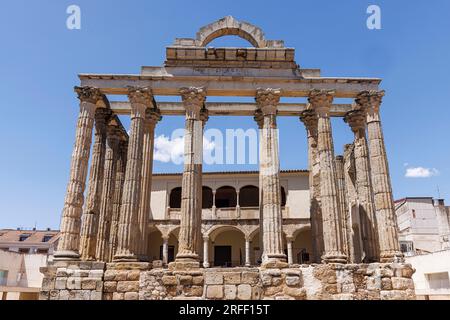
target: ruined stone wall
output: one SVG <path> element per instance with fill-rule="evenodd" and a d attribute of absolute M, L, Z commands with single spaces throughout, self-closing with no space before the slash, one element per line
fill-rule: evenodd
<path fill-rule="evenodd" d="M 149 269 L 149 264 L 107 264 L 83 262 L 65 266 L 52 266 L 42 269 L 45 275 L 40 297 L 44 300 L 202 300 L 355 300 L 415 300 L 415 295 L 412 277 L 414 270 L 409 264 L 333 264 L 293 266 L 283 269 L 243 268 L 226 268 L 197 269 L 181 271 L 159 268 Z"/>

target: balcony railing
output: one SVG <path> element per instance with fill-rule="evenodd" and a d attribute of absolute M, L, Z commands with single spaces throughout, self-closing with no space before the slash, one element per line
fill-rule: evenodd
<path fill-rule="evenodd" d="M 227 220 L 246 219 L 250 220 L 255 219 L 259 219 L 260 215 L 259 211 L 259 207 L 233 207 L 229 208 L 210 208 L 202 210 L 202 220 Z M 181 216 L 181 208 L 167 208 L 167 215 L 168 219 L 175 220 L 180 220 Z M 283 207 L 282 212 L 283 218 L 287 218 L 289 214 L 289 207 Z"/>

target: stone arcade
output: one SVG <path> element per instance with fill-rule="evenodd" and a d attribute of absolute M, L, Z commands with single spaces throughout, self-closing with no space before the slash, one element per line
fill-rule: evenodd
<path fill-rule="evenodd" d="M 404 262 L 399 247 L 389 172 L 379 112 L 384 92 L 379 89 L 380 79 L 321 77 L 320 70 L 300 68 L 294 60 L 294 49 L 284 47 L 283 41 L 266 40 L 261 28 L 227 17 L 200 29 L 195 39 L 178 39 L 168 49 L 164 67 L 143 67 L 140 75 L 81 74 L 81 86 L 75 89 L 81 102 L 70 174 L 61 223 L 61 237 L 53 264 L 41 270 L 45 274 L 40 299 L 60 300 L 69 299 L 98 300 L 199 299 L 414 299 L 413 269 Z M 210 116 L 253 116 L 260 131 L 260 170 L 246 176 L 254 187 L 238 185 L 238 190 L 208 188 L 202 177 L 202 143 L 204 127 Z M 184 174 L 180 177 L 152 174 L 155 127 L 163 116 L 185 116 L 186 125 Z M 309 172 L 279 172 L 277 117 L 298 117 L 307 130 Z M 216 240 L 219 228 L 240 230 L 245 235 L 245 257 L 225 268 L 211 268 L 224 264 L 210 261 L 210 245 Z M 151 200 L 159 191 L 152 192 L 152 183 L 166 179 L 179 181 L 179 188 L 174 188 L 160 220 L 154 218 Z M 354 143 L 345 146 L 344 156 L 335 156 L 330 117 L 342 117 L 354 134 Z M 236 35 L 249 41 L 255 48 L 212 48 L 206 46 L 213 40 L 224 35 Z M 307 180 L 307 204 L 297 206 L 295 193 L 284 184 L 296 177 Z M 293 254 L 293 243 L 301 230 L 309 230 L 310 253 L 299 257 Z M 255 103 L 207 103 L 207 96 L 254 97 Z M 156 241 L 149 235 L 156 230 L 162 234 L 161 259 L 155 258 Z M 131 125 L 129 137 L 117 115 L 131 115 Z M 155 96 L 181 96 L 182 103 L 156 101 Z M 307 103 L 280 103 L 280 97 L 307 98 Z M 128 95 L 128 102 L 108 101 L 112 95 Z M 252 256 L 252 241 L 259 242 L 259 259 Z M 334 97 L 352 100 L 347 104 L 333 104 Z M 169 241 L 176 241 L 177 253 L 169 250 Z M 295 210 L 309 212 L 305 218 L 295 216 Z M 85 202 L 84 197 L 89 162 L 89 182 Z M 224 193 L 235 200 L 223 199 Z"/>

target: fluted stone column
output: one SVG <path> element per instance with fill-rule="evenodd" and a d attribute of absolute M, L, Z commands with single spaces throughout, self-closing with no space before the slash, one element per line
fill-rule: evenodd
<path fill-rule="evenodd" d="M 164 238 L 163 236 L 163 256 L 162 258 L 164 267 L 165 266 L 167 266 L 168 262 L 168 258 L 169 240 L 169 236 L 165 236 Z"/>
<path fill-rule="evenodd" d="M 84 203 L 84 194 L 86 183 L 90 151 L 92 140 L 92 134 L 94 123 L 95 112 L 97 108 L 96 103 L 104 97 L 98 89 L 90 87 L 76 87 L 75 90 L 80 100 L 80 111 L 77 124 L 76 137 L 72 155 L 70 176 L 65 198 L 65 202 L 62 214 L 60 231 L 61 235 L 59 241 L 57 250 L 54 255 L 55 260 L 79 260 L 80 256 L 79 252 L 81 221 L 82 208 Z"/>
<path fill-rule="evenodd" d="M 142 187 L 138 219 L 139 229 L 138 256 L 140 261 L 149 261 L 148 252 L 148 222 L 149 218 L 152 184 L 153 161 L 154 143 L 154 133 L 157 122 L 161 120 L 160 110 L 154 109 L 147 109 L 146 118 L 144 124 L 143 154 L 142 171 Z"/>
<path fill-rule="evenodd" d="M 251 265 L 251 261 L 250 257 L 251 253 L 251 243 L 250 239 L 246 238 L 245 241 L 245 265 L 246 267 L 250 267 Z"/>
<path fill-rule="evenodd" d="M 346 144 L 344 147 L 344 168 L 345 190 L 347 198 L 348 209 L 345 213 L 347 222 L 346 229 L 348 245 L 348 259 L 349 263 L 358 263 L 362 262 L 360 258 L 361 246 L 359 227 L 355 231 L 354 226 L 359 224 L 359 219 L 353 220 L 359 216 L 359 207 L 358 205 L 359 201 L 357 197 L 356 184 L 356 171 L 354 157 L 354 144 Z"/>
<path fill-rule="evenodd" d="M 118 235 L 117 250 L 114 257 L 114 262 L 134 262 L 138 261 L 137 242 L 139 239 L 139 231 L 138 218 L 142 184 L 141 186 L 142 162 L 143 154 L 142 149 L 144 137 L 144 126 L 146 109 L 152 106 L 153 98 L 150 90 L 146 88 L 129 88 L 129 97 L 131 104 L 131 126 L 128 150 L 126 170 L 118 229 Z"/>
<path fill-rule="evenodd" d="M 80 248 L 81 260 L 90 261 L 96 260 L 96 251 L 98 227 L 102 194 L 104 166 L 106 147 L 107 125 L 111 116 L 111 110 L 103 108 L 96 109 L 95 120 L 95 134 L 90 171 L 89 183 L 86 204 L 82 218 L 82 223 L 80 235 Z"/>
<path fill-rule="evenodd" d="M 288 264 L 291 265 L 294 263 L 293 256 L 293 239 L 291 238 L 287 238 L 287 246 L 288 260 Z"/>
<path fill-rule="evenodd" d="M 348 112 L 344 119 L 350 126 L 354 134 L 354 150 L 355 164 L 356 186 L 359 205 L 359 211 L 361 219 L 364 237 L 363 241 L 365 249 L 367 262 L 374 262 L 379 260 L 377 233 L 377 226 L 375 214 L 375 209 L 373 201 L 373 192 L 370 171 L 369 153 L 366 135 L 366 120 L 367 116 L 365 111 L 361 109 L 359 109 Z"/>
<path fill-rule="evenodd" d="M 204 268 L 208 268 L 210 267 L 209 258 L 209 237 L 204 237 L 203 240 L 203 266 Z"/>
<path fill-rule="evenodd" d="M 337 185 L 338 189 L 338 195 L 340 206 L 340 224 L 343 241 L 343 250 L 345 255 L 349 258 L 349 251 L 346 226 L 347 228 L 347 213 L 346 213 L 348 209 L 347 200 L 348 197 L 346 193 L 345 181 L 344 170 L 344 160 L 343 156 L 336 156 L 335 160 L 336 168 Z"/>
<path fill-rule="evenodd" d="M 111 226 L 109 241 L 109 255 L 108 262 L 112 261 L 114 256 L 117 249 L 118 228 L 122 198 L 126 167 L 128 148 L 128 136 L 123 137 L 119 144 L 119 156 L 117 160 L 116 167 L 115 184 L 113 204 L 113 208 Z"/>
<path fill-rule="evenodd" d="M 254 119 L 258 126 L 259 135 L 258 140 L 259 138 L 259 149 L 258 151 L 260 156 L 262 153 L 262 147 L 263 133 L 262 135 L 264 124 L 264 117 L 261 111 L 262 110 L 257 109 L 255 112 Z M 260 228 L 262 224 L 263 219 L 262 190 L 262 177 L 260 173 L 259 178 L 258 184 L 259 192 L 259 214 Z M 260 229 L 259 236 L 259 240 L 260 252 L 264 252 L 264 246 L 263 233 L 261 228 Z"/>
<path fill-rule="evenodd" d="M 317 135 L 318 117 L 314 110 L 309 108 L 301 114 L 300 119 L 304 124 L 307 132 L 308 150 L 309 181 L 310 199 L 310 213 L 312 240 L 313 254 L 313 260 L 318 263 L 321 261 L 321 257 L 323 253 L 323 231 L 321 210 L 320 203 L 320 167 L 317 148 Z"/>
<path fill-rule="evenodd" d="M 384 95 L 384 91 L 367 91 L 359 94 L 356 101 L 367 113 L 367 123 L 371 174 L 374 196 L 380 251 L 380 258 L 381 262 L 403 261 L 403 255 L 400 250 L 394 203 L 384 140 L 379 112 L 381 102 Z"/>
<path fill-rule="evenodd" d="M 337 186 L 337 181 L 333 142 L 330 117 L 329 113 L 333 99 L 333 91 L 313 90 L 310 94 L 309 101 L 318 115 L 318 155 L 320 163 L 320 193 L 323 225 L 324 247 L 324 253 L 321 260 L 326 263 L 346 263 L 347 258 L 344 252 L 344 248 L 342 232 L 342 227 L 340 221 L 340 207 Z"/>
<path fill-rule="evenodd" d="M 260 229 L 263 234 L 263 267 L 287 267 L 286 256 L 283 251 L 283 224 L 281 206 L 281 190 L 279 173 L 280 169 L 279 158 L 278 133 L 276 120 L 277 110 L 281 94 L 281 91 L 277 89 L 257 89 L 256 99 L 257 105 L 264 118 L 262 133 L 260 152 L 260 181 L 262 185 L 262 219 L 260 222 Z"/>
<path fill-rule="evenodd" d="M 109 124 L 108 130 L 105 159 L 105 163 L 100 211 L 98 229 L 96 252 L 96 257 L 98 261 L 109 262 L 109 243 L 112 217 L 113 213 L 113 206 L 115 186 L 117 160 L 119 157 L 120 130 L 115 126 Z"/>
<path fill-rule="evenodd" d="M 202 88 L 184 88 L 180 90 L 186 112 L 184 163 L 184 171 L 182 181 L 182 192 L 181 215 L 179 238 L 179 248 L 175 263 L 173 265 L 174 268 L 197 268 L 200 266 L 199 261 L 199 248 L 201 239 L 200 236 L 202 205 L 202 172 L 203 150 L 203 130 L 204 122 L 201 113 L 206 97 L 206 91 Z"/>

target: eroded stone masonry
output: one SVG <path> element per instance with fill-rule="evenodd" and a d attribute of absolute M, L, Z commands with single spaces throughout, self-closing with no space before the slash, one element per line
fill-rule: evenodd
<path fill-rule="evenodd" d="M 379 112 L 384 92 L 379 87 L 381 79 L 321 77 L 320 70 L 300 68 L 294 60 L 295 50 L 284 46 L 284 41 L 267 40 L 259 27 L 227 17 L 200 29 L 195 39 L 178 39 L 168 49 L 164 67 L 143 67 L 140 75 L 81 74 L 81 86 L 74 88 L 81 102 L 70 174 L 61 223 L 61 238 L 52 263 L 41 271 L 45 274 L 41 292 L 42 300 L 159 300 L 182 299 L 248 300 L 273 299 L 383 299 L 415 299 L 411 265 L 405 264 L 399 246 L 387 157 Z M 253 117 L 260 133 L 260 171 L 231 176 L 211 175 L 206 181 L 202 172 L 203 133 L 209 117 L 224 115 Z M 185 170 L 181 177 L 152 175 L 155 127 L 161 123 L 163 116 L 185 116 Z M 308 171 L 281 172 L 280 167 L 277 118 L 297 117 L 306 129 L 309 164 Z M 345 146 L 344 156 L 335 155 L 331 117 L 343 118 L 354 135 L 354 142 Z M 224 35 L 236 35 L 249 41 L 254 48 L 210 48 L 207 44 Z M 207 103 L 208 96 L 253 97 L 256 103 Z M 117 115 L 130 115 L 131 123 L 128 135 Z M 307 103 L 280 103 L 283 97 L 306 98 Z M 181 102 L 156 101 L 155 96 L 180 96 Z M 109 100 L 113 95 L 126 95 L 129 102 Z M 225 231 L 240 232 L 237 236 L 225 238 L 220 234 Z M 347 98 L 348 104 L 334 104 L 334 98 Z M 293 136 L 292 149 L 298 138 Z M 224 187 L 219 185 L 222 176 Z"/>

